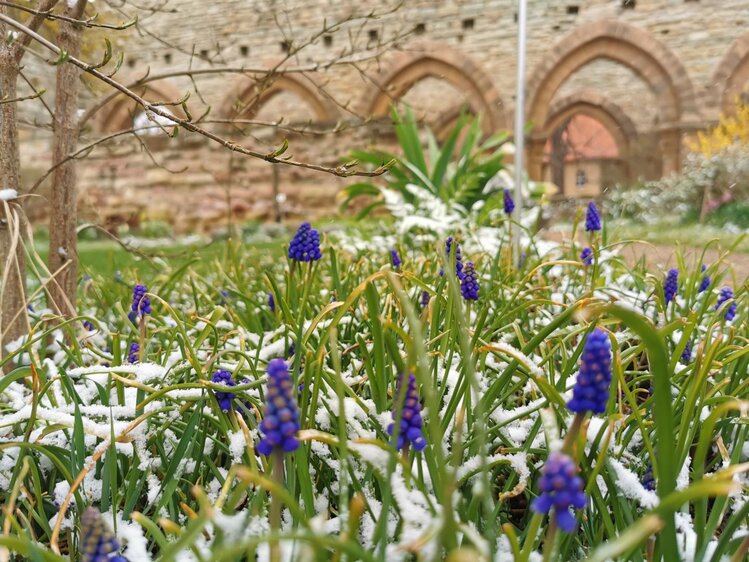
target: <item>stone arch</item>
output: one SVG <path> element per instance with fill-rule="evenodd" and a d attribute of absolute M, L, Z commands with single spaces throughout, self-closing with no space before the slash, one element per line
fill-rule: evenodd
<path fill-rule="evenodd" d="M 741 95 L 743 88 L 749 81 L 749 33 L 746 33 L 733 42 L 719 63 L 713 75 L 711 86 L 713 93 L 708 100 L 713 108 L 721 111 L 730 113 L 734 106 L 736 99 Z"/>
<path fill-rule="evenodd" d="M 444 80 L 463 92 L 473 113 L 481 114 L 484 131 L 489 134 L 508 125 L 502 100 L 488 75 L 467 56 L 441 43 L 421 43 L 410 47 L 407 52 L 398 53 L 374 80 L 375 86 L 367 92 L 363 104 L 365 114 L 376 118 L 386 116 L 392 103 L 398 101 L 418 82 L 429 77 Z"/>
<path fill-rule="evenodd" d="M 670 173 L 679 169 L 681 128 L 685 121 L 694 122 L 699 120 L 695 93 L 686 70 L 674 54 L 647 31 L 621 22 L 611 21 L 597 21 L 577 28 L 553 48 L 551 52 L 535 70 L 528 82 L 529 101 L 527 117 L 534 124 L 547 123 L 552 99 L 563 83 L 575 72 L 594 60 L 607 59 L 627 67 L 643 80 L 655 95 L 658 106 L 659 125 L 663 132 L 664 173 Z M 539 170 L 528 169 L 532 177 L 538 177 Z"/>
<path fill-rule="evenodd" d="M 576 115 L 585 115 L 597 121 L 610 133 L 614 140 L 627 177 L 629 176 L 629 163 L 630 147 L 639 134 L 634 123 L 626 114 L 622 108 L 602 95 L 589 91 L 580 91 L 555 101 L 549 108 L 547 120 L 544 124 L 531 134 L 532 142 L 537 144 L 543 148 L 555 130 L 559 127 L 568 119 Z M 536 168 L 543 169 L 543 149 L 539 152 L 530 156 L 534 158 L 540 158 L 540 161 L 529 161 L 529 168 Z"/>
<path fill-rule="evenodd" d="M 626 154 L 629 144 L 637 135 L 637 130 L 634 123 L 619 106 L 601 95 L 591 91 L 581 91 L 558 100 L 551 105 L 548 118 L 542 129 L 537 134 L 543 138 L 547 138 L 565 119 L 576 114 L 583 114 L 593 118 L 602 124 L 613 136 L 622 154 Z"/>
<path fill-rule="evenodd" d="M 333 105 L 318 95 L 317 88 L 313 82 L 305 76 L 279 73 L 258 81 L 248 83 L 246 79 L 240 80 L 232 90 L 232 94 L 225 100 L 221 115 L 229 118 L 241 116 L 243 118 L 252 119 L 265 104 L 283 92 L 291 92 L 298 96 L 310 109 L 314 115 L 317 122 L 330 122 L 335 120 L 337 113 Z"/>
<path fill-rule="evenodd" d="M 134 117 L 142 110 L 141 106 L 129 97 L 122 95 L 117 95 L 98 110 L 95 116 L 96 129 L 101 132 L 111 133 L 126 130 L 132 127 Z M 134 87 L 133 91 L 141 97 L 151 102 L 176 102 L 185 95 L 181 92 L 168 81 L 161 80 L 150 82 Z M 175 115 L 184 118 L 184 112 L 180 106 L 169 106 L 165 107 Z"/>

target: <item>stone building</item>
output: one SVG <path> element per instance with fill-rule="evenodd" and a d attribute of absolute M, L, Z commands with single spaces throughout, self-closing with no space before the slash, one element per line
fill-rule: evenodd
<path fill-rule="evenodd" d="M 169 110 L 203 121 L 237 142 L 271 152 L 287 136 L 293 158 L 333 166 L 345 161 L 348 149 L 392 142 L 387 116 L 391 104 L 407 104 L 439 133 L 447 128 L 463 108 L 481 116 L 485 134 L 512 127 L 516 68 L 516 1 L 510 0 L 250 0 L 170 0 L 161 11 L 140 19 L 141 31 L 127 33 L 118 43 L 126 58 L 118 76 L 126 83 L 142 81 L 135 89 L 149 101 L 176 101 L 190 93 L 186 106 L 171 105 Z M 616 146 L 605 154 L 619 179 L 652 178 L 678 170 L 688 136 L 716 121 L 721 111 L 729 112 L 749 83 L 749 0 L 528 0 L 527 120 L 533 125 L 528 140 L 528 174 L 535 179 L 544 178 L 544 150 L 553 132 L 580 115 L 599 123 Z M 235 154 L 203 138 L 181 132 L 176 138 L 142 134 L 130 150 L 96 148 L 81 171 L 82 203 L 104 221 L 111 211 L 170 220 L 187 230 L 232 216 L 266 216 L 272 213 L 274 175 L 290 212 L 301 214 L 332 206 L 337 189 L 349 180 L 301 169 L 267 163 Z M 98 89 L 82 112 L 82 144 L 148 122 L 131 100 Z M 48 164 L 41 149 L 29 165 L 38 172 Z M 301 134 L 299 128 L 319 131 L 344 129 L 342 133 Z M 262 126 L 280 121 L 287 129 Z M 179 73 L 188 67 L 196 71 L 191 77 Z M 239 118 L 243 124 L 227 125 L 227 121 Z"/>

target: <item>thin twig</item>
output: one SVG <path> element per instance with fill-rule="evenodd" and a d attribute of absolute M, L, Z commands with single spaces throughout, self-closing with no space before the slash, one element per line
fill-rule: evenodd
<path fill-rule="evenodd" d="M 118 90 L 144 108 L 145 112 L 160 116 L 182 127 L 187 130 L 201 135 L 230 150 L 272 163 L 280 163 L 290 166 L 319 171 L 342 177 L 358 176 L 371 177 L 379 176 L 387 171 L 387 167 L 381 166 L 372 171 L 353 169 L 344 165 L 333 167 L 293 160 L 289 158 L 280 158 L 285 148 L 268 153 L 264 153 L 238 144 L 228 139 L 223 138 L 199 126 L 188 120 L 176 116 L 155 106 L 109 76 L 99 71 L 93 66 L 67 54 L 62 52 L 60 48 L 19 22 L 0 13 L 0 20 L 21 32 L 30 36 L 44 47 L 60 56 L 67 63 L 73 64 L 108 85 Z"/>
<path fill-rule="evenodd" d="M 0 0 L 0 4 L 12 8 L 29 13 L 41 19 L 56 20 L 64 21 L 89 28 L 101 28 L 115 30 L 124 30 L 136 24 L 137 18 L 127 23 L 119 25 L 105 24 L 96 23 L 95 20 L 98 16 L 97 14 L 85 20 L 77 19 L 53 13 L 51 8 L 47 9 L 38 10 L 11 2 Z"/>
<path fill-rule="evenodd" d="M 0 99 L 0 105 L 12 103 L 17 103 L 33 99 L 39 98 L 46 91 L 42 90 L 27 96 L 12 99 L 8 99 L 4 98 Z"/>
<path fill-rule="evenodd" d="M 40 14 L 32 16 L 27 23 L 26 27 L 34 33 L 42 25 L 46 18 L 42 13 L 50 11 L 55 7 L 59 0 L 44 0 L 40 7 Z M 13 47 L 13 57 L 18 65 L 21 61 L 25 53 L 25 49 L 29 44 L 32 38 L 32 37 L 27 34 L 18 39 L 17 43 Z"/>

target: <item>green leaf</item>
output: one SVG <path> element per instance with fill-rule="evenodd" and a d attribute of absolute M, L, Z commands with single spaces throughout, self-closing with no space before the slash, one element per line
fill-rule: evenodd
<path fill-rule="evenodd" d="M 404 115 L 400 115 L 394 106 L 391 112 L 391 116 L 395 125 L 395 131 L 400 145 L 404 153 L 405 161 L 409 162 L 412 166 L 419 170 L 422 176 L 427 177 L 429 176 L 415 119 L 410 109 L 407 108 Z"/>
<path fill-rule="evenodd" d="M 435 163 L 431 178 L 432 184 L 439 189 L 444 180 L 445 174 L 452 159 L 458 139 L 466 124 L 466 119 L 464 115 L 461 115 L 455 125 L 442 147 L 439 157 Z"/>

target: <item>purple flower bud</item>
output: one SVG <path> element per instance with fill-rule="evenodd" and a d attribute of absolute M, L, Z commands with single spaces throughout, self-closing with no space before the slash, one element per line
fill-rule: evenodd
<path fill-rule="evenodd" d="M 260 425 L 260 431 L 264 434 L 257 446 L 257 451 L 266 456 L 276 451 L 287 453 L 296 450 L 299 445 L 297 434 L 300 429 L 298 408 L 292 392 L 292 382 L 286 362 L 282 359 L 278 358 L 272 360 L 268 365 L 267 370 L 268 378 L 266 394 L 266 406 L 264 418 Z"/>
<path fill-rule="evenodd" d="M 275 302 L 273 293 L 269 292 L 268 295 L 267 300 L 268 306 L 271 312 L 275 312 Z"/>
<path fill-rule="evenodd" d="M 580 509 L 585 507 L 587 499 L 584 493 L 584 483 L 573 460 L 562 452 L 552 452 L 543 468 L 542 475 L 538 481 L 538 485 L 541 492 L 531 505 L 531 510 L 539 514 L 549 514 L 553 507 L 556 521 L 559 528 L 564 532 L 570 533 L 574 531 L 577 526 L 577 520 L 569 508 Z"/>
<path fill-rule="evenodd" d="M 451 235 L 446 241 L 446 257 L 449 264 L 454 255 L 456 276 L 461 281 L 463 274 L 463 266 L 460 246 L 457 241 Z M 440 276 L 444 276 L 444 271 L 440 269 Z"/>
<path fill-rule="evenodd" d="M 396 249 L 391 249 L 390 252 L 391 259 L 391 263 L 393 268 L 396 269 L 400 268 L 402 262 L 398 253 Z"/>
<path fill-rule="evenodd" d="M 688 341 L 685 346 L 680 358 L 681 362 L 686 365 L 690 363 L 692 358 L 692 342 Z"/>
<path fill-rule="evenodd" d="M 119 542 L 99 513 L 94 507 L 88 507 L 81 517 L 81 530 L 79 542 L 79 550 L 81 554 L 80 562 L 127 562 L 127 559 L 117 553 L 120 548 Z"/>
<path fill-rule="evenodd" d="M 673 301 L 678 289 L 678 277 L 679 273 L 678 269 L 674 268 L 669 270 L 666 280 L 663 286 L 664 296 L 666 304 L 667 304 Z"/>
<path fill-rule="evenodd" d="M 652 465 L 649 461 L 642 479 L 642 484 L 645 489 L 653 492 L 656 488 L 656 482 L 653 471 Z"/>
<path fill-rule="evenodd" d="M 611 346 L 609 338 L 605 332 L 596 328 L 586 339 L 583 351 L 581 365 L 573 391 L 573 397 L 567 404 L 569 410 L 575 413 L 584 413 L 589 411 L 593 413 L 599 414 L 605 411 L 609 395 L 609 389 L 612 378 L 611 365 Z"/>
<path fill-rule="evenodd" d="M 708 289 L 711 283 L 711 279 L 708 275 L 704 275 L 698 290 L 699 293 L 703 292 Z M 706 266 L 703 264 L 701 267 L 701 271 L 704 272 L 706 271 Z"/>
<path fill-rule="evenodd" d="M 466 301 L 478 301 L 480 286 L 479 288 L 478 277 L 473 262 L 468 261 L 466 264 L 463 272 L 463 276 L 460 282 L 461 294 Z"/>
<path fill-rule="evenodd" d="M 589 247 L 585 247 L 582 251 L 580 257 L 581 261 L 586 265 L 593 265 L 593 250 Z"/>
<path fill-rule="evenodd" d="M 515 205 L 514 201 L 511 194 L 510 190 L 505 188 L 503 195 L 503 201 L 504 211 L 508 216 L 514 211 Z"/>
<path fill-rule="evenodd" d="M 589 232 L 597 231 L 601 231 L 601 219 L 599 211 L 594 201 L 589 201 L 586 217 L 586 223 L 585 230 Z"/>
<path fill-rule="evenodd" d="M 140 348 L 139 344 L 135 342 L 132 342 L 129 347 L 128 360 L 129 364 L 135 364 L 139 362 L 139 358 Z"/>
<path fill-rule="evenodd" d="M 231 408 L 232 402 L 236 396 L 235 393 L 224 391 L 215 391 L 215 396 L 220 408 L 224 412 L 228 412 Z M 213 383 L 228 386 L 226 387 L 236 386 L 236 382 L 232 381 L 231 373 L 225 370 L 219 370 L 213 373 L 212 378 Z"/>
<path fill-rule="evenodd" d="M 400 450 L 409 442 L 417 452 L 422 450 L 426 447 L 427 443 L 422 430 L 423 422 L 421 415 L 421 408 L 414 373 L 409 373 L 407 383 L 404 390 L 404 376 L 400 375 L 397 383 L 395 403 L 396 408 L 402 402 L 400 417 L 394 409 L 393 414 L 394 420 L 400 420 L 396 449 Z M 392 436 L 394 429 L 394 422 L 388 426 L 388 433 Z"/>
<path fill-rule="evenodd" d="M 723 287 L 720 292 L 715 308 L 717 310 L 725 303 L 734 299 L 734 294 L 731 288 L 727 287 Z M 736 314 L 737 308 L 737 304 L 734 300 L 727 308 L 725 312 L 725 319 L 729 321 L 733 320 Z"/>
<path fill-rule="evenodd" d="M 141 284 L 136 284 L 133 290 L 133 297 L 131 307 L 131 314 L 143 316 L 152 312 L 150 299 L 147 295 L 148 290 L 146 286 Z"/>
<path fill-rule="evenodd" d="M 306 222 L 300 226 L 290 244 L 288 250 L 288 258 L 295 261 L 302 262 L 309 262 L 321 259 L 320 240 L 319 232 L 311 227 L 310 223 Z"/>
<path fill-rule="evenodd" d="M 430 295 L 429 291 L 425 290 L 423 290 L 421 296 L 421 304 L 422 308 L 426 308 L 428 306 L 430 299 Z"/>

